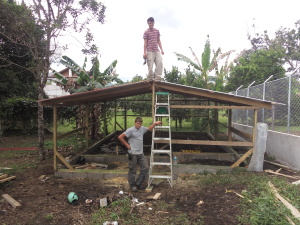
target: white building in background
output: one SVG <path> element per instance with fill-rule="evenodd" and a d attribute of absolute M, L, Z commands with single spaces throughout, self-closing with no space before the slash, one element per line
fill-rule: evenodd
<path fill-rule="evenodd" d="M 47 83 L 44 89 L 45 93 L 47 94 L 49 98 L 53 98 L 68 95 L 70 95 L 70 93 L 65 91 L 60 87 L 56 84 L 55 80 L 57 80 L 53 74 L 52 74 L 48 76 Z M 69 79 L 77 79 L 77 77 L 74 73 L 73 75 L 72 72 L 69 68 L 66 68 L 58 72 Z"/>

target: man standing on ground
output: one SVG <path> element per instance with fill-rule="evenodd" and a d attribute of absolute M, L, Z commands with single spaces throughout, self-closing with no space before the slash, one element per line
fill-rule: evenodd
<path fill-rule="evenodd" d="M 155 126 L 162 123 L 161 121 L 157 121 L 148 127 L 149 128 L 142 126 L 143 119 L 139 117 L 136 117 L 134 126 L 128 129 L 118 137 L 122 144 L 126 146 L 128 150 L 128 159 L 129 165 L 128 180 L 130 187 L 131 191 L 135 192 L 139 189 L 142 189 L 142 185 L 145 179 L 148 172 L 148 163 L 146 158 L 143 152 L 143 136 L 148 130 L 152 131 Z M 136 180 L 136 175 L 137 165 L 141 166 L 140 167 L 140 173 L 138 178 Z M 128 137 L 128 142 L 123 138 Z"/>
<path fill-rule="evenodd" d="M 145 31 L 143 36 L 144 40 L 144 53 L 143 57 L 146 61 L 147 59 L 148 71 L 148 80 L 155 80 L 160 81 L 162 76 L 163 66 L 161 54 L 164 55 L 164 53 L 160 39 L 160 33 L 158 29 L 154 28 L 154 19 L 155 18 L 151 17 L 147 19 L 147 21 L 149 28 Z M 153 67 L 154 63 L 156 67 L 154 73 L 153 72 Z M 161 51 L 161 53 L 160 54 L 159 47 Z"/>

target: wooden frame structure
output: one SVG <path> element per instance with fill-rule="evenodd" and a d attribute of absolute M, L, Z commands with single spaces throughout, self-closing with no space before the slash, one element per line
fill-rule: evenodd
<path fill-rule="evenodd" d="M 273 102 L 265 101 L 239 96 L 198 88 L 161 81 L 141 81 L 97 90 L 65 96 L 49 99 L 41 100 L 42 105 L 53 105 L 53 135 L 54 157 L 54 168 L 57 172 L 57 158 L 69 169 L 71 170 L 75 169 L 57 151 L 57 140 L 68 135 L 79 131 L 84 130 L 85 134 L 85 138 L 86 150 L 89 146 L 88 141 L 88 129 L 89 125 L 88 116 L 88 110 L 86 110 L 85 121 L 85 126 L 62 135 L 58 136 L 57 133 L 57 106 L 84 105 L 95 103 L 110 101 L 126 97 L 150 93 L 152 93 L 152 115 L 154 115 L 154 98 L 156 90 L 164 91 L 189 97 L 193 97 L 200 98 L 208 102 L 214 102 L 216 105 L 170 105 L 171 110 L 177 108 L 202 109 L 215 110 L 214 118 L 218 118 L 218 109 L 224 109 L 228 111 L 228 124 L 227 128 L 228 132 L 228 141 L 216 141 L 214 136 L 210 134 L 213 140 L 172 140 L 172 144 L 214 145 L 229 147 L 234 146 L 242 146 L 253 147 L 255 139 L 255 134 L 257 119 L 257 113 L 258 109 L 263 108 L 272 109 Z M 233 109 L 243 109 L 254 110 L 254 125 L 252 134 L 247 134 L 232 127 L 232 123 L 231 118 Z M 252 147 L 251 149 L 238 159 L 232 166 L 233 167 L 237 166 L 254 152 Z M 232 132 L 244 138 L 246 141 L 242 142 L 232 141 Z M 114 127 L 116 128 L 116 123 Z"/>

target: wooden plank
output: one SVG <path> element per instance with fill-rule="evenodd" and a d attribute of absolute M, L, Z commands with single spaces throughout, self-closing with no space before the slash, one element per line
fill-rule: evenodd
<path fill-rule="evenodd" d="M 65 159 L 60 153 L 56 152 L 55 151 L 55 155 L 66 165 L 69 169 L 74 170 L 74 169 Z"/>
<path fill-rule="evenodd" d="M 231 127 L 231 131 L 235 133 L 248 141 L 252 142 L 253 138 L 253 135 L 251 134 L 246 133 L 239 130 L 233 127 Z"/>
<path fill-rule="evenodd" d="M 231 166 L 231 167 L 235 167 L 239 166 L 242 161 L 243 161 L 249 156 L 253 153 L 253 148 L 250 149 L 250 150 L 246 152 L 243 156 L 232 165 Z"/>
<path fill-rule="evenodd" d="M 293 216 L 299 220 L 300 220 L 300 212 L 291 204 L 279 194 L 277 190 L 271 182 L 269 181 L 268 183 L 271 189 L 271 190 L 276 197 L 278 199 L 290 210 Z"/>
<path fill-rule="evenodd" d="M 286 177 L 294 179 L 299 179 L 299 177 L 295 177 L 293 176 L 287 175 L 280 173 L 275 172 L 271 170 L 263 170 L 266 172 L 272 174 Z"/>
<path fill-rule="evenodd" d="M 152 192 L 153 186 L 154 185 L 152 185 L 148 186 L 145 190 L 145 192 Z"/>
<path fill-rule="evenodd" d="M 289 169 L 289 171 L 295 173 L 295 171 L 292 171 L 290 170 L 291 168 L 285 165 L 284 165 L 277 163 L 266 160 L 264 160 L 264 162 L 274 165 L 284 168 Z"/>
<path fill-rule="evenodd" d="M 19 207 L 22 205 L 17 201 L 7 194 L 4 194 L 2 195 L 3 199 L 4 199 L 14 207 L 14 208 Z"/>
<path fill-rule="evenodd" d="M 248 142 L 230 141 L 217 141 L 199 140 L 186 140 L 172 139 L 171 142 L 173 144 L 185 144 L 202 145 L 211 145 L 236 146 L 243 146 L 252 147 L 253 145 L 253 143 L 252 142 Z M 169 143 L 169 140 L 155 140 L 155 143 Z"/>
<path fill-rule="evenodd" d="M 16 176 L 13 176 L 0 180 L 0 183 L 2 183 L 16 178 Z"/>
<path fill-rule="evenodd" d="M 258 107 L 252 106 L 225 106 L 227 105 L 222 106 L 202 105 L 170 105 L 170 108 L 174 108 L 193 109 L 258 109 Z"/>
<path fill-rule="evenodd" d="M 153 198 L 153 200 L 156 200 L 160 197 L 161 193 L 156 193 Z"/>
<path fill-rule="evenodd" d="M 0 180 L 8 177 L 8 174 L 5 174 L 0 176 Z"/>

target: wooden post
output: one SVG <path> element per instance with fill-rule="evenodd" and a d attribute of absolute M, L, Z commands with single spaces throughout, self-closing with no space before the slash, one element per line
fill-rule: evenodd
<path fill-rule="evenodd" d="M 103 117 L 103 132 L 104 136 L 107 136 L 107 124 L 106 109 L 106 101 L 104 101 L 103 108 L 103 115 L 102 113 Z"/>
<path fill-rule="evenodd" d="M 232 141 L 232 129 L 231 131 L 232 123 L 232 109 L 228 109 L 228 126 L 227 124 L 228 128 L 228 141 Z"/>
<path fill-rule="evenodd" d="M 155 85 L 153 81 L 152 84 L 152 122 L 155 122 Z"/>
<path fill-rule="evenodd" d="M 85 127 L 84 131 L 85 135 L 85 147 L 87 151 L 89 144 L 89 131 L 88 133 L 89 129 L 88 131 L 89 123 L 89 108 L 87 104 L 85 108 L 86 108 L 85 112 L 86 110 L 85 121 Z"/>
<path fill-rule="evenodd" d="M 214 112 L 214 126 L 215 134 L 214 136 L 217 141 L 218 138 L 218 124 L 219 124 L 218 120 L 219 122 L 218 117 L 218 109 L 215 109 Z M 216 101 L 215 103 L 216 107 L 218 104 Z"/>
<path fill-rule="evenodd" d="M 53 146 L 54 158 L 53 156 L 54 160 L 54 170 L 57 171 L 57 105 L 53 105 Z"/>
<path fill-rule="evenodd" d="M 124 129 L 127 130 L 127 106 L 126 108 L 127 103 L 126 105 L 126 101 L 125 99 L 124 113 Z"/>
<path fill-rule="evenodd" d="M 115 99 L 115 110 L 114 108 L 115 116 L 115 120 L 114 127 L 114 131 L 116 131 L 117 115 L 117 104 Z"/>
<path fill-rule="evenodd" d="M 208 114 L 207 115 L 208 121 L 208 125 L 206 126 L 208 126 L 207 131 L 208 129 L 208 133 L 211 133 L 210 128 L 210 111 L 208 107 L 207 112 Z M 210 106 L 210 101 L 208 101 L 208 105 Z"/>

